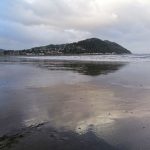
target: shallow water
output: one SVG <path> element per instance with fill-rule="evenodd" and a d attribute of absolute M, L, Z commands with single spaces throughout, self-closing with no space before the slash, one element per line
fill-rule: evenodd
<path fill-rule="evenodd" d="M 123 58 L 125 56 L 116 56 L 116 61 L 115 61 L 115 56 L 105 56 L 103 61 L 81 60 L 83 59 L 76 60 L 69 58 L 65 61 L 59 57 L 59 60 L 49 58 L 37 57 L 34 58 L 30 57 L 0 57 L 0 135 L 2 138 L 0 140 L 0 144 L 5 145 L 4 149 L 51 149 L 62 149 L 63 145 L 73 144 L 78 146 L 63 147 L 65 149 L 103 149 L 109 149 L 146 150 L 150 148 L 150 91 L 150 80 L 149 76 L 150 72 L 150 62 L 146 60 L 149 58 L 147 56 L 145 61 L 143 61 L 143 55 L 137 58 L 140 61 L 118 61 L 118 57 Z M 113 57 L 113 61 L 106 61 L 105 57 Z M 40 123 L 45 124 L 39 128 L 41 129 L 35 129 Z M 51 134 L 57 130 L 57 134 L 52 135 L 52 139 L 49 139 Z M 65 135 L 63 142 L 59 139 Z M 99 56 L 86 56 L 91 58 Z M 3 137 L 5 135 L 10 135 L 5 138 Z M 55 145 L 60 145 L 57 147 L 53 146 Z M 84 146 L 88 144 L 88 148 Z"/>

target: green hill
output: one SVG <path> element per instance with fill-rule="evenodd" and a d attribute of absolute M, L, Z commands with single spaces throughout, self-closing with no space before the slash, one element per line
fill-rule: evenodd
<path fill-rule="evenodd" d="M 77 42 L 65 44 L 53 45 L 53 44 L 45 46 L 30 48 L 32 49 L 23 50 L 19 51 L 15 51 L 13 52 L 19 55 L 63 55 L 70 54 L 68 55 L 79 54 L 131 54 L 131 52 L 125 48 L 116 43 L 109 41 L 104 41 L 100 39 L 94 38 L 90 38 L 92 39 L 88 39 Z M 12 51 L 8 51 L 8 53 L 11 53 L 12 55 Z M 7 52 L 5 52 L 6 56 L 7 54 Z"/>

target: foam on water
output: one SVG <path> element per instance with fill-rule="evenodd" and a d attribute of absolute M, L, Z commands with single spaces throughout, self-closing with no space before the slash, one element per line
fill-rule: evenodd
<path fill-rule="evenodd" d="M 26 57 L 22 57 L 20 58 L 31 59 L 38 60 L 36 59 L 45 60 L 52 60 L 69 61 L 95 61 L 99 62 L 103 61 L 110 62 L 150 62 L 150 54 L 134 54 L 130 55 L 86 55 L 70 56 L 40 56 Z"/>

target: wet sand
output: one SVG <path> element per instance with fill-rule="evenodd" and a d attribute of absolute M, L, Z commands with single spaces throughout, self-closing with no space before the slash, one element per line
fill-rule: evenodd
<path fill-rule="evenodd" d="M 95 63 L 48 61 L 24 62 L 15 62 L 11 63 L 8 61 L 0 63 L 1 70 L 0 71 L 0 149 L 21 150 L 19 149 L 38 150 L 46 150 L 50 149 L 57 150 L 85 150 L 100 150 L 98 149 L 107 150 L 119 149 L 124 150 L 148 150 L 150 147 L 150 91 L 150 79 L 147 77 L 149 72 L 147 63 L 107 63 Z"/>

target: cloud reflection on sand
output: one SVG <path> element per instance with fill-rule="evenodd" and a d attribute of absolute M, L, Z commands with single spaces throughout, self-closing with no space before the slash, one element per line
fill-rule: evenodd
<path fill-rule="evenodd" d="M 148 77 L 149 73 L 149 64 L 136 63 L 127 65 L 115 63 L 106 63 L 72 62 L 39 61 L 31 62 L 17 62 L 0 64 L 0 122 L 1 120 L 0 129 L 0 134 L 3 135 L 14 130 L 17 130 L 39 124 L 44 122 L 48 122 L 49 127 L 55 128 L 57 130 L 65 130 L 83 135 L 90 130 L 97 136 L 104 139 L 108 143 L 112 145 L 118 145 L 129 146 L 125 149 L 134 149 L 138 145 L 142 145 L 142 147 L 147 148 L 149 143 L 148 139 L 149 135 L 150 123 L 149 119 L 150 113 L 150 98 L 149 89 L 145 89 L 144 86 L 149 86 L 150 81 Z M 133 88 L 142 84 L 142 88 Z M 96 70 L 93 75 L 93 69 Z M 136 73 L 140 70 L 140 74 Z M 120 86 L 122 85 L 129 85 L 127 86 Z M 121 83 L 119 84 L 113 84 L 115 83 Z"/>

